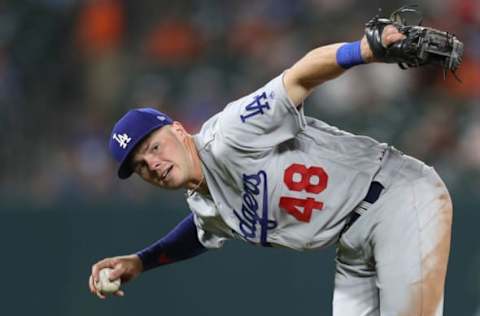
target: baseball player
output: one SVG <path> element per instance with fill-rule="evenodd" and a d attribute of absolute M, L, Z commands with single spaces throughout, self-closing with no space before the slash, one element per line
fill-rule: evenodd
<path fill-rule="evenodd" d="M 110 279 L 122 278 L 123 283 L 150 269 L 196 256 L 211 248 L 220 248 L 226 240 L 235 239 L 267 247 L 285 247 L 297 250 L 321 249 L 336 243 L 337 249 L 333 315 L 442 315 L 444 286 L 451 237 L 452 205 L 447 188 L 433 168 L 389 146 L 367 137 L 350 134 L 303 114 L 303 102 L 315 87 L 340 75 L 352 66 L 378 61 L 395 62 L 410 66 L 435 63 L 454 71 L 461 61 L 461 43 L 449 33 L 418 26 L 406 26 L 393 16 L 389 19 L 376 17 L 367 24 L 366 34 L 360 41 L 323 46 L 313 50 L 291 67 L 256 91 L 227 105 L 222 111 L 206 121 L 197 135 L 190 135 L 179 122 L 152 108 L 140 108 L 129 111 L 114 126 L 109 145 L 113 156 L 119 163 L 118 176 L 125 179 L 134 173 L 153 185 L 168 189 L 187 188 L 187 202 L 192 212 L 166 236 L 135 254 L 103 259 L 92 266 L 89 284 L 91 292 L 102 298 L 106 297 L 94 286 L 102 268 L 113 268 Z M 432 38 L 441 39 L 435 50 L 431 46 Z M 114 294 L 124 296 L 124 291 L 120 290 Z M 421 56 L 426 49 L 430 56 Z"/>

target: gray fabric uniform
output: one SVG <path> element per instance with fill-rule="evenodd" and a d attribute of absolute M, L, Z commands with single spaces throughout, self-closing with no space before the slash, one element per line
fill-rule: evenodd
<path fill-rule="evenodd" d="M 211 196 L 191 192 L 187 201 L 194 215 L 200 242 L 208 248 L 220 248 L 226 239 L 241 239 L 256 245 L 288 247 L 297 250 L 318 249 L 337 243 L 337 264 L 333 308 L 335 315 L 442 315 L 444 282 L 450 242 L 451 204 L 447 189 L 433 169 L 420 162 L 368 137 L 354 135 L 340 130 L 321 121 L 304 116 L 302 108 L 295 107 L 289 99 L 283 85 L 282 76 L 278 76 L 259 90 L 227 105 L 224 110 L 207 121 L 194 139 L 203 163 L 202 167 Z M 385 187 L 378 201 L 371 206 L 363 200 L 373 180 L 380 182 Z M 343 235 L 342 230 L 353 211 L 365 212 Z"/>

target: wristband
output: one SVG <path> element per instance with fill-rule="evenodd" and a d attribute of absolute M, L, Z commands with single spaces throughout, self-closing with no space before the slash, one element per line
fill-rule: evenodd
<path fill-rule="evenodd" d="M 357 42 L 346 43 L 339 47 L 336 53 L 336 60 L 338 65 L 344 69 L 348 69 L 353 66 L 363 64 L 365 63 L 361 55 L 361 41 L 355 41 Z"/>

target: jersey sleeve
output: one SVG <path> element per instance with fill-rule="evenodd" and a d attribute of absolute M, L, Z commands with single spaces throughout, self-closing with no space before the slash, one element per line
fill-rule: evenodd
<path fill-rule="evenodd" d="M 247 149 L 259 149 L 272 147 L 292 138 L 305 128 L 306 122 L 303 112 L 303 106 L 296 107 L 288 96 L 283 81 L 283 74 L 278 76 L 256 91 L 240 99 L 228 104 L 220 114 L 218 120 L 219 132 L 225 142 L 236 147 Z"/>

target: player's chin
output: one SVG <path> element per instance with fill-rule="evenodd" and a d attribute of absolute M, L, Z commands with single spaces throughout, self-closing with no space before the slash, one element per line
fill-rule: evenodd
<path fill-rule="evenodd" d="M 158 180 L 160 181 L 155 181 L 151 184 L 153 184 L 157 187 L 164 189 L 173 190 L 177 189 L 181 187 L 182 186 L 178 184 L 177 181 L 170 181 L 172 180 L 167 181 L 163 180 L 165 181 Z"/>
<path fill-rule="evenodd" d="M 181 183 L 169 182 L 170 183 L 162 184 L 161 187 L 168 190 L 176 190 L 184 187 L 183 186 Z"/>
<path fill-rule="evenodd" d="M 176 190 L 184 187 L 184 182 L 181 178 L 170 175 L 168 178 L 158 183 L 158 187 L 159 186 L 165 189 L 172 190 Z"/>

